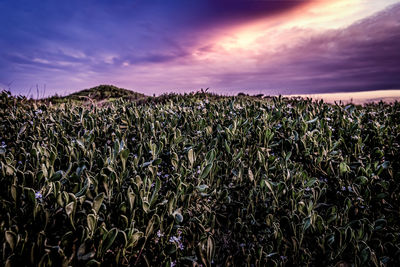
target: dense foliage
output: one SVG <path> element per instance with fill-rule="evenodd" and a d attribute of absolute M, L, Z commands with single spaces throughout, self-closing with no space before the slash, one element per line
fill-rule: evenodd
<path fill-rule="evenodd" d="M 0 97 L 0 180 L 0 230 L 0 263 L 10 266 L 123 265 L 199 265 L 208 266 L 235 265 L 239 266 L 288 265 L 393 265 L 400 262 L 400 104 L 387 105 L 382 103 L 363 107 L 351 105 L 332 105 L 308 100 L 273 98 L 267 100 L 244 97 L 225 97 L 217 101 L 207 99 L 206 94 L 164 97 L 160 103 L 139 103 L 119 99 L 107 106 L 81 106 L 71 103 L 50 106 L 15 98 L 4 92 Z"/>

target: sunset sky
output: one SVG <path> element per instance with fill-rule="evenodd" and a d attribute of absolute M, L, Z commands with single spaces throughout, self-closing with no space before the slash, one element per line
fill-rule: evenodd
<path fill-rule="evenodd" d="M 46 86 L 46 95 L 63 94 L 102 84 L 112 84 L 148 94 L 170 92 L 184 92 L 210 87 L 212 92 L 227 94 L 236 94 L 240 92 L 272 94 L 305 94 L 392 89 L 400 89 L 400 0 L 190 0 L 120 0 L 116 1 L 98 0 L 40 1 L 0 0 L 0 88 L 9 89 L 15 94 L 26 94 L 30 91 L 36 91 L 36 84 L 42 90 Z"/>

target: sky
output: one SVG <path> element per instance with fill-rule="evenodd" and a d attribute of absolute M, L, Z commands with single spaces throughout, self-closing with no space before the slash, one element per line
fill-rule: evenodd
<path fill-rule="evenodd" d="M 13 94 L 36 95 L 37 89 L 44 95 L 61 95 L 102 84 L 111 84 L 150 95 L 171 92 L 189 92 L 209 87 L 212 92 L 230 95 L 242 92 L 252 94 L 308 94 L 400 89 L 400 0 L 167 0 L 71 0 L 67 1 L 47 0 L 0 0 L 0 88 L 10 90 Z"/>

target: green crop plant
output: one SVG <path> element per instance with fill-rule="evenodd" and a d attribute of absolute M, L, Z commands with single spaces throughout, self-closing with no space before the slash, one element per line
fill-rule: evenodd
<path fill-rule="evenodd" d="M 25 100 L 3 92 L 0 96 L 0 215 L 0 263 L 6 266 L 162 266 L 264 266 L 319 265 L 390 266 L 400 262 L 400 103 L 362 106 L 333 104 L 300 99 L 235 97 L 207 98 L 203 95 L 172 95 L 141 102 L 118 99 L 104 106 L 86 105 L 68 101 L 54 105 Z"/>

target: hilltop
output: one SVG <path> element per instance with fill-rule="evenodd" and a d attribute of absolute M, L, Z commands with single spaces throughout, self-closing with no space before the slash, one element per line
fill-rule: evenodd
<path fill-rule="evenodd" d="M 67 96 L 67 98 L 74 99 L 79 99 L 83 98 L 88 97 L 95 100 L 101 100 L 113 98 L 136 99 L 140 98 L 145 97 L 145 95 L 140 93 L 135 92 L 127 89 L 121 88 L 111 85 L 100 85 L 89 89 L 85 89 L 75 93 L 73 93 Z"/>
<path fill-rule="evenodd" d="M 63 97 L 55 96 L 45 99 L 55 103 L 63 102 L 67 100 L 78 101 L 94 101 L 98 102 L 105 101 L 112 101 L 121 98 L 127 100 L 137 100 L 142 99 L 147 97 L 143 94 L 126 89 L 117 87 L 113 85 L 100 85 L 95 87 L 87 89 L 82 90 L 68 95 Z"/>

